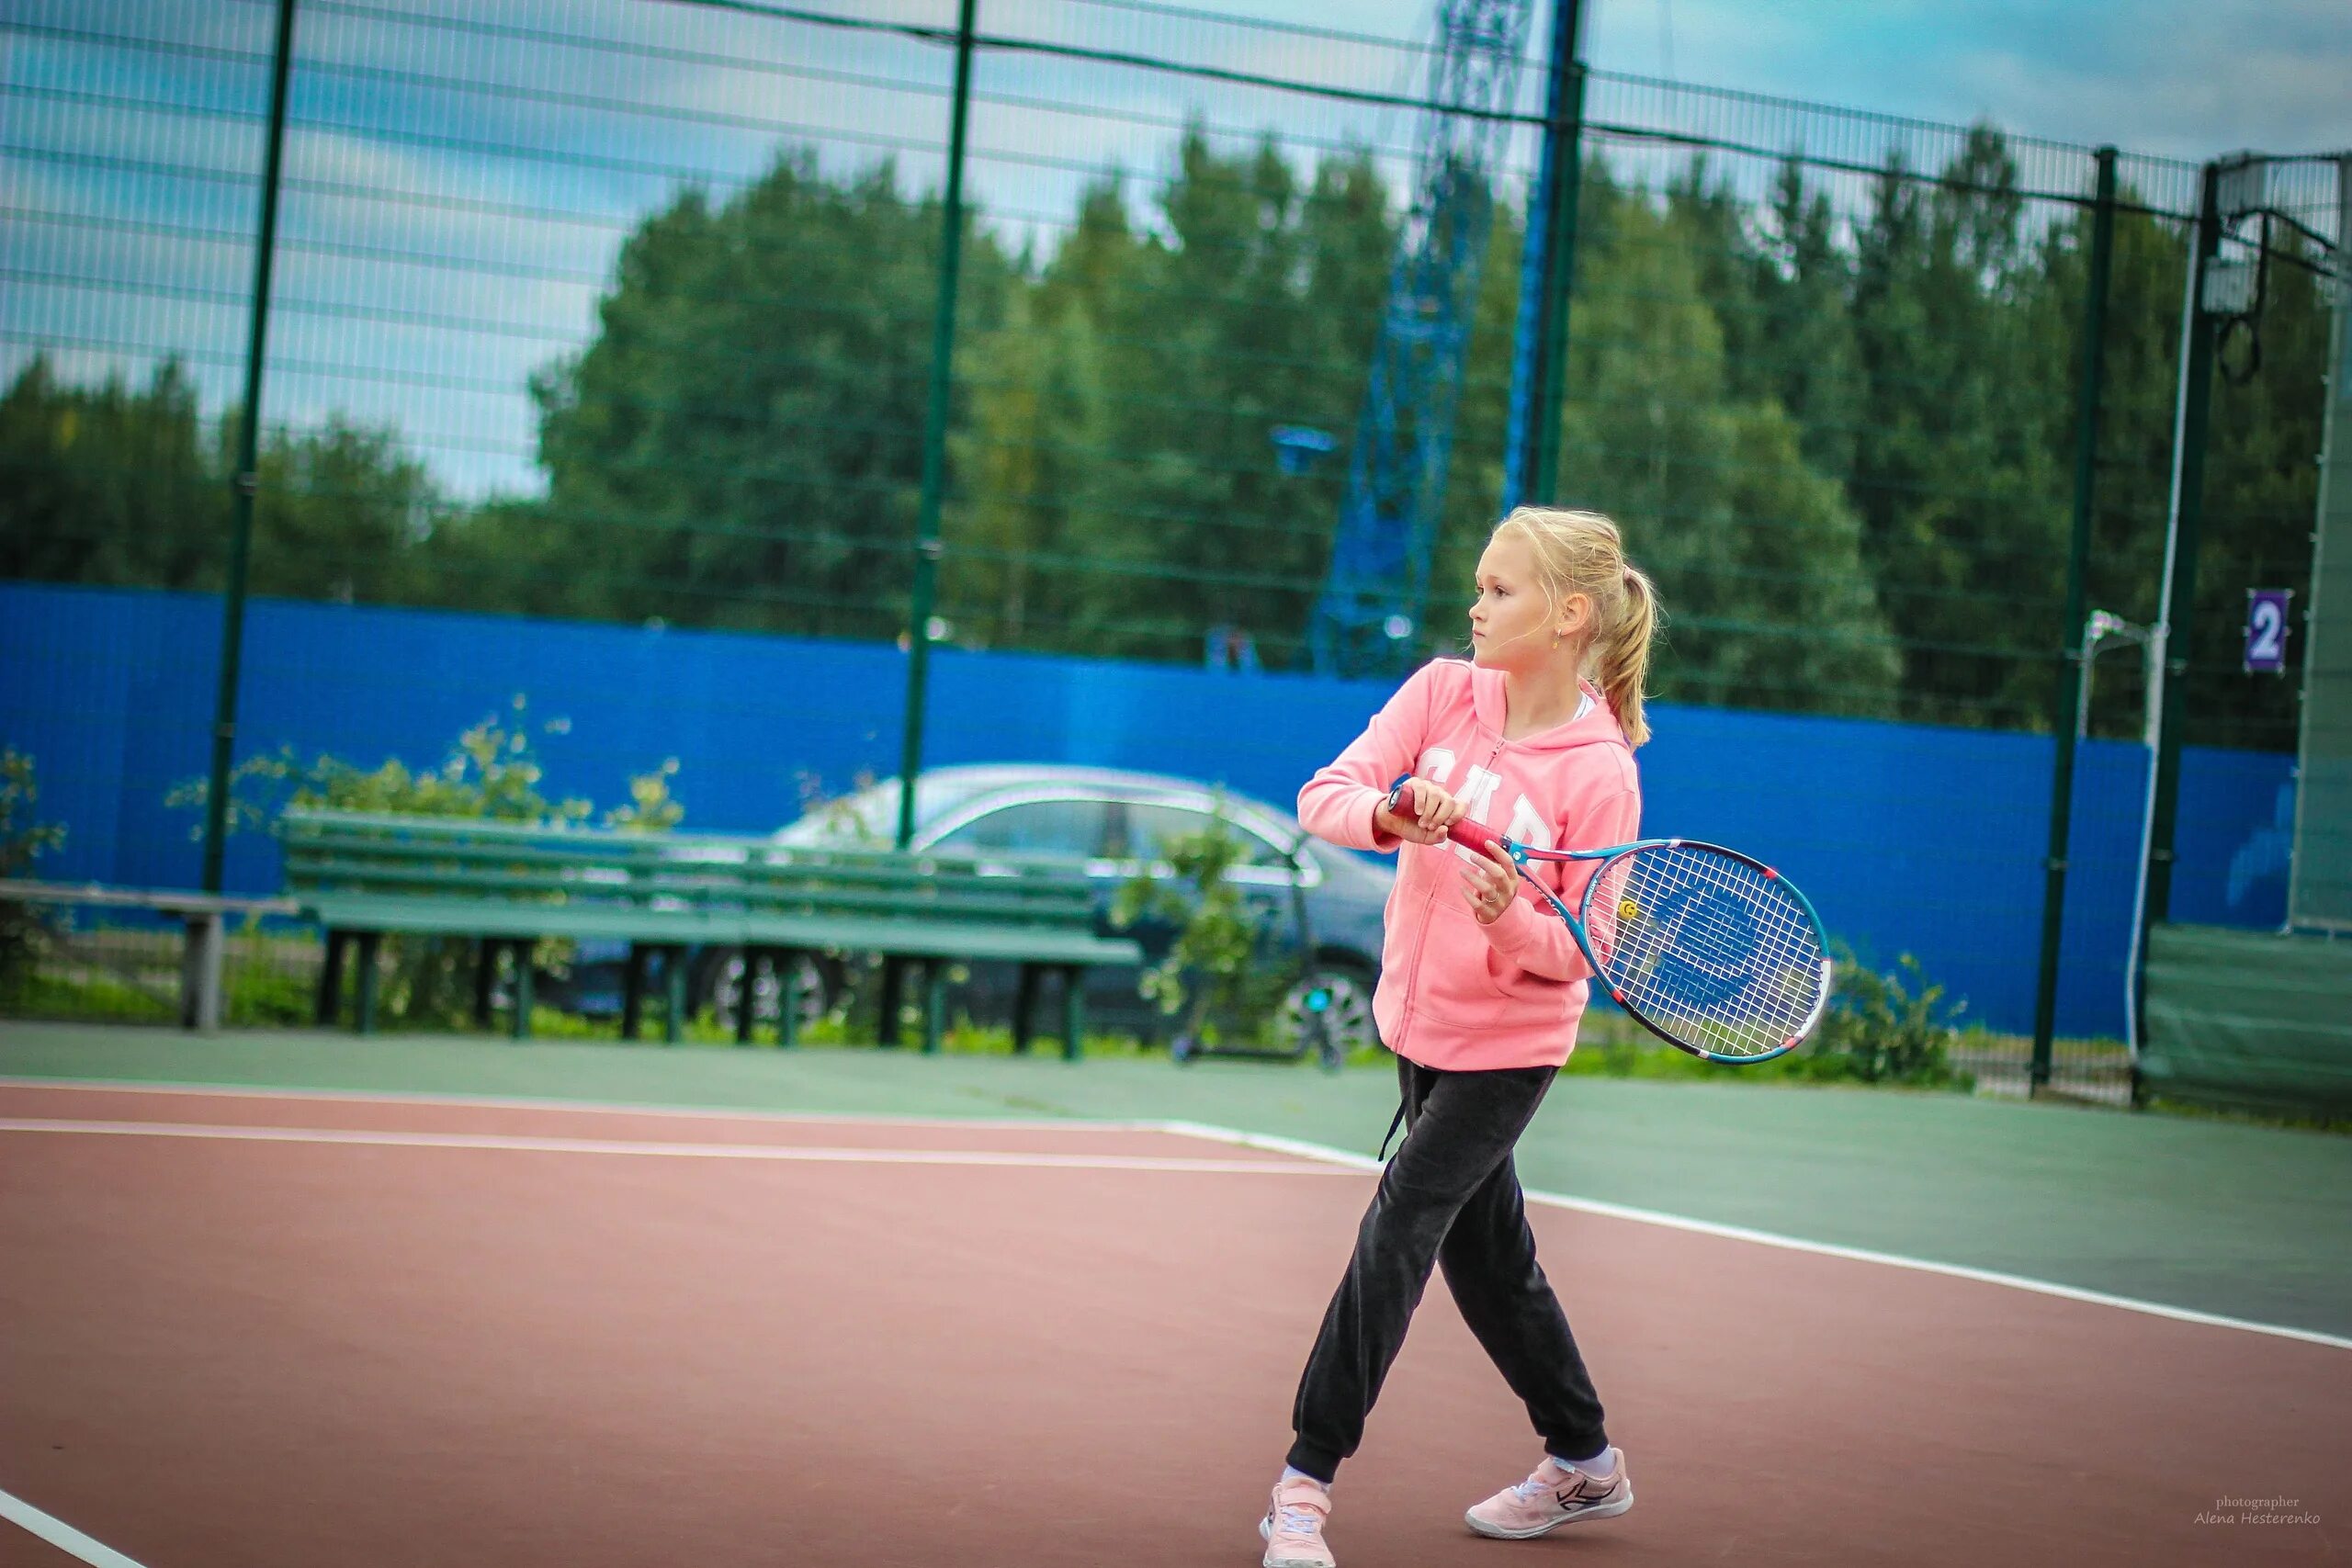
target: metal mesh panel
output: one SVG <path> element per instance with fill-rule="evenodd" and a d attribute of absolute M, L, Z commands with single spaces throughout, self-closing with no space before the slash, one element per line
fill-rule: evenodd
<path fill-rule="evenodd" d="M 2352 931 L 2352 259 L 2339 249 L 2318 510 L 2305 630 L 2297 797 L 2289 896 L 2289 924 L 2338 931 Z M 2352 156 L 2336 164 L 2338 223 L 2352 223 Z"/>

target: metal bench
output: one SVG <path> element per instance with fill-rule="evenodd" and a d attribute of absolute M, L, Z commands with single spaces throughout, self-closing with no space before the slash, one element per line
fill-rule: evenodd
<path fill-rule="evenodd" d="M 687 1010 L 684 954 L 697 946 L 741 948 L 748 999 L 759 964 L 769 963 L 781 987 L 780 1043 L 797 1043 L 798 953 L 818 951 L 876 953 L 891 966 L 885 1004 L 895 1000 L 904 967 L 920 967 L 924 982 L 923 1050 L 940 1049 L 947 965 L 957 959 L 1012 962 L 1023 966 L 1015 1047 L 1027 1049 L 1039 978 L 1050 972 L 1063 983 L 1064 1055 L 1077 1059 L 1082 1027 L 1081 971 L 1094 964 L 1139 963 L 1135 942 L 1096 934 L 1092 893 L 1082 863 L 1066 859 L 792 848 L 761 838 L 534 827 L 458 818 L 291 809 L 280 824 L 288 893 L 327 932 L 317 1008 L 322 1025 L 339 1017 L 345 953 L 357 949 L 354 1027 L 363 1034 L 375 1027 L 378 947 L 384 933 L 438 934 L 480 942 L 476 1010 L 486 1016 L 498 951 L 514 952 L 511 1030 L 517 1040 L 530 1035 L 532 944 L 540 938 L 606 939 L 629 943 L 622 1032 L 636 1037 L 649 953 L 665 953 L 665 1039 L 679 1039 Z M 749 1002 L 738 1009 L 737 1041 L 749 1044 L 755 1019 Z M 896 1040 L 895 1007 L 885 1005 L 884 1041 Z"/>
<path fill-rule="evenodd" d="M 176 890 L 145 890 L 26 880 L 0 879 L 0 900 L 27 904 L 146 910 L 179 917 L 185 927 L 180 990 L 180 1023 L 184 1029 L 209 1033 L 220 1030 L 223 1009 L 224 921 L 231 916 L 292 915 L 298 911 L 290 900 L 225 897 Z"/>

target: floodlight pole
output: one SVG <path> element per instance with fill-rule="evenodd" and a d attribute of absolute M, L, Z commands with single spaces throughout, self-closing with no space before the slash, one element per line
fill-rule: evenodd
<path fill-rule="evenodd" d="M 2169 915 L 2186 676 L 2196 591 L 2212 365 L 2216 336 L 2215 317 L 2205 309 L 2204 282 L 2220 242 L 2219 163 L 2203 166 L 2196 225 L 2192 231 L 2184 312 L 2162 601 L 2151 640 L 2150 676 L 2158 686 L 2149 696 L 2156 719 L 2133 920 L 2132 959 L 2127 990 L 2134 1099 L 2141 1092 L 2138 1064 L 2143 1032 L 2145 960 L 2150 929 Z"/>
<path fill-rule="evenodd" d="M 941 555 L 940 523 L 963 220 L 962 193 L 977 0 L 960 0 L 949 148 L 943 211 L 943 251 L 935 310 L 928 415 L 925 431 L 909 633 L 910 659 L 895 845 L 904 851 L 913 833 L 916 782 L 921 771 L 931 633 L 937 566 Z"/>
<path fill-rule="evenodd" d="M 2085 636 L 2086 580 L 2093 518 L 2116 188 L 2117 149 L 2098 148 L 2078 385 L 2074 504 L 2062 634 L 2070 641 L 2056 674 L 2052 719 L 2054 751 L 2041 950 L 2029 1094 L 2050 1080 L 2071 824 L 2071 803 L 2077 738 L 2082 735 L 2093 646 Z"/>
<path fill-rule="evenodd" d="M 224 592 L 224 625 L 206 805 L 201 887 L 209 894 L 222 891 L 229 784 L 234 744 L 253 515 L 258 485 L 256 469 L 268 312 L 296 0 L 278 0 L 239 449 L 232 482 L 231 550 Z"/>

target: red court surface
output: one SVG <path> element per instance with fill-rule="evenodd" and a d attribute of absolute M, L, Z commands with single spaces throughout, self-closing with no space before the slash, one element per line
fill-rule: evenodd
<path fill-rule="evenodd" d="M 143 1568 L 444 1564 L 1242 1565 L 1258 1561 L 1254 1523 L 1286 1443 L 1294 1383 L 1373 1181 L 1362 1171 L 1164 1131 L 988 1122 L 851 1122 L 373 1099 L 0 1086 L 0 1491 L 120 1554 L 68 1553 L 0 1520 L 0 1564 L 135 1563 Z M 1523 1416 L 1435 1284 L 1357 1456 L 1340 1475 L 1330 1538 L 1344 1568 L 1518 1563 L 2149 1563 L 2340 1561 L 2352 1552 L 2352 1350 L 1889 1266 L 1544 1206 L 1531 1217 L 1631 1461 L 1635 1509 L 1525 1544 L 1470 1537 L 1460 1512 L 1538 1457 Z M 2242 1498 L 2317 1523 L 2252 1523 Z"/>

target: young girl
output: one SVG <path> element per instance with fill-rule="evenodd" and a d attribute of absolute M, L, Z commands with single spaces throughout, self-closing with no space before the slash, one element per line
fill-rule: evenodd
<path fill-rule="evenodd" d="M 1461 1314 L 1527 1410 L 1546 1454 L 1531 1477 L 1469 1509 L 1465 1521 L 1478 1534 L 1515 1540 L 1631 1507 L 1632 1487 L 1560 1304 L 1536 1259 L 1511 1152 L 1573 1045 L 1590 970 L 1564 924 L 1526 887 L 1507 854 L 1476 855 L 1447 841 L 1446 828 L 1465 816 L 1532 847 L 1603 847 L 1637 837 L 1640 795 L 1632 750 L 1646 739 L 1642 690 L 1658 614 L 1651 582 L 1625 561 L 1618 527 L 1600 514 L 1520 507 L 1496 527 L 1478 564 L 1469 662 L 1436 660 L 1412 675 L 1343 753 L 1301 790 L 1299 818 L 1317 835 L 1348 847 L 1402 852 L 1390 899 L 1374 1017 L 1397 1058 L 1407 1134 L 1380 1180 L 1305 1370 L 1294 1409 L 1295 1441 L 1261 1525 L 1264 1568 L 1331 1568 L 1323 1533 L 1338 1464 L 1353 1451 L 1434 1264 L 1441 1264 Z M 1538 871 L 1572 908 L 1591 869 L 1547 863 Z M 1392 784 L 1411 775 L 1391 811 Z"/>

